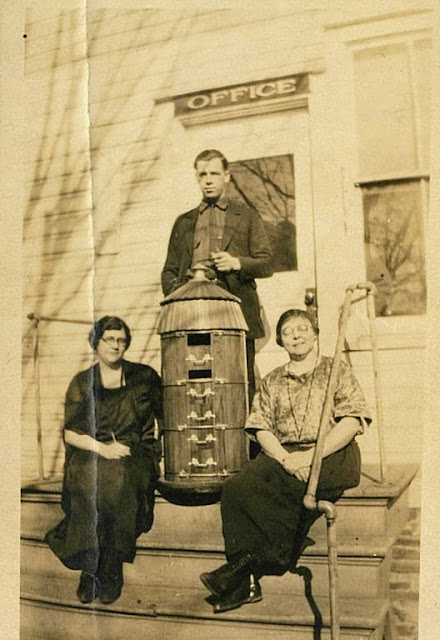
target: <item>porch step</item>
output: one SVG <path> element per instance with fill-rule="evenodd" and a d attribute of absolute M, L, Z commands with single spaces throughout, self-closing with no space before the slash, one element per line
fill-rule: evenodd
<path fill-rule="evenodd" d="M 206 591 L 196 588 L 176 588 L 153 586 L 145 589 L 133 584 L 125 585 L 121 598 L 111 605 L 102 605 L 98 602 L 91 605 L 81 605 L 76 599 L 72 581 L 62 578 L 54 578 L 43 582 L 35 576 L 23 575 L 22 590 L 21 640 L 76 640 L 93 635 L 108 640 L 119 640 L 123 637 L 150 640 L 162 640 L 166 638 L 178 638 L 182 640 L 192 640 L 196 637 L 202 637 L 207 640 L 313 640 L 318 637 L 322 640 L 330 640 L 329 599 L 279 594 L 264 593 L 263 601 L 223 614 L 213 615 L 212 608 L 205 600 Z M 340 599 L 340 615 L 341 637 L 345 640 L 382 640 L 388 604 L 383 599 L 355 600 Z"/>
<path fill-rule="evenodd" d="M 337 504 L 337 524 L 338 538 L 352 538 L 373 536 L 395 537 L 400 533 L 408 517 L 409 505 L 408 501 L 409 485 L 419 468 L 415 465 L 395 465 L 390 467 L 385 482 L 381 484 L 371 478 L 379 478 L 376 467 L 368 466 L 364 469 L 359 487 L 347 491 Z M 172 504 L 158 496 L 155 511 L 155 522 L 152 529 L 148 534 L 148 542 L 143 540 L 143 535 L 139 539 L 139 544 L 167 548 L 211 550 L 223 548 L 222 529 L 219 504 L 191 507 Z M 22 532 L 25 536 L 41 539 L 48 530 L 62 519 L 62 511 L 59 503 L 61 484 L 51 485 L 43 485 L 26 488 L 22 494 Z M 315 540 L 325 539 L 326 535 L 325 517 L 321 517 L 312 527 L 309 536 Z"/>
<path fill-rule="evenodd" d="M 200 573 L 213 570 L 225 561 L 224 555 L 217 552 L 152 549 L 140 547 L 133 564 L 124 563 L 124 576 L 127 584 L 137 584 L 148 588 L 164 585 L 180 588 L 187 586 L 196 588 L 200 585 L 199 578 Z M 339 552 L 338 561 L 339 589 L 342 597 L 353 596 L 357 598 L 388 597 L 388 577 L 391 558 L 391 546 L 383 557 L 371 547 L 358 548 L 357 555 L 343 555 Z M 328 574 L 328 560 L 324 546 L 319 554 L 304 556 L 300 559 L 298 571 L 294 573 L 289 572 L 282 576 L 265 576 L 263 580 L 265 592 L 272 593 L 299 595 L 304 594 L 307 580 L 313 581 L 313 594 L 317 596 L 327 595 L 329 591 Z M 44 543 L 36 541 L 23 539 L 21 545 L 21 564 L 22 574 L 41 575 L 43 580 L 66 577 L 76 584 L 78 580 L 78 573 L 65 568 Z"/>

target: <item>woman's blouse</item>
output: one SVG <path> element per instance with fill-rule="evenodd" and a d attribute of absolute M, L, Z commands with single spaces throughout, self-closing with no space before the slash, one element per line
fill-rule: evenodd
<path fill-rule="evenodd" d="M 76 375 L 71 382 L 66 394 L 64 428 L 80 434 L 85 434 L 103 442 L 110 442 L 114 438 L 128 446 L 146 442 L 153 442 L 155 419 L 160 420 L 162 416 L 162 399 L 160 378 L 156 371 L 147 365 L 123 361 L 123 376 L 125 384 L 119 388 L 109 389 L 102 386 L 98 364 Z"/>
<path fill-rule="evenodd" d="M 251 438 L 255 440 L 255 431 L 266 430 L 272 432 L 281 443 L 312 443 L 316 441 L 333 359 L 323 356 L 312 371 L 298 376 L 290 372 L 288 364 L 276 368 L 264 378 L 252 404 L 252 408 L 246 423 L 246 431 Z M 343 361 L 340 364 L 332 412 L 330 429 L 342 418 L 350 416 L 360 418 L 359 433 L 363 433 L 365 421 L 370 421 L 370 413 L 359 385 L 347 363 Z"/>

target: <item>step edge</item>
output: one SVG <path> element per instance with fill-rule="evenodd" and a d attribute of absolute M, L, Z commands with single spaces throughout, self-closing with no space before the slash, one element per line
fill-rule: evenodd
<path fill-rule="evenodd" d="M 337 501 L 336 506 L 342 506 L 346 507 L 355 506 L 360 503 L 368 503 L 370 506 L 374 501 L 381 505 L 390 501 L 394 501 L 399 494 L 397 496 L 393 494 L 375 495 L 356 494 L 352 494 L 344 495 Z M 50 492 L 32 491 L 22 491 L 21 496 L 21 503 L 28 503 L 57 504 L 61 503 L 61 492 L 55 491 Z M 177 505 L 163 498 L 160 494 L 156 494 L 155 498 L 156 504 L 162 504 L 189 509 L 198 507 L 198 505 L 189 505 L 185 506 L 181 505 Z M 220 502 L 201 506 L 212 507 L 216 505 L 220 506 Z"/>
<path fill-rule="evenodd" d="M 285 626 L 311 626 L 315 624 L 313 611 L 298 614 L 300 621 L 295 620 L 295 615 L 284 615 L 276 622 L 261 613 L 252 613 L 253 609 L 246 609 L 250 615 L 243 617 L 243 609 L 220 614 L 200 611 L 193 608 L 184 614 L 176 609 L 175 614 L 168 604 L 156 604 L 145 610 L 132 610 L 125 606 L 93 604 L 89 605 L 82 605 L 71 600 L 60 601 L 53 598 L 42 598 L 30 593 L 21 593 L 20 602 L 27 602 L 44 607 L 74 611 L 88 611 L 102 615 L 144 618 L 166 619 L 226 621 L 245 624 Z M 357 599 L 339 598 L 340 628 L 351 629 L 375 629 L 381 625 L 389 609 L 389 602 L 385 599 L 368 598 L 363 600 Z M 321 612 L 323 628 L 329 627 L 330 621 L 329 611 L 330 599 L 324 596 L 315 596 L 314 602 Z M 355 602 L 364 610 L 367 602 L 372 614 L 359 618 L 346 613 L 344 606 L 352 607 Z M 304 605 L 305 597 L 298 595 L 289 596 L 289 602 L 300 602 Z M 200 594 L 200 601 L 205 600 L 206 592 L 193 588 L 192 594 Z M 271 599 L 280 599 L 283 597 L 271 594 Z"/>
<path fill-rule="evenodd" d="M 137 550 L 136 555 L 140 554 L 149 555 L 165 555 L 176 556 L 195 557 L 203 555 L 213 557 L 224 556 L 224 547 L 214 547 L 212 546 L 204 548 L 191 546 L 183 547 L 181 546 L 177 547 L 153 545 L 143 545 L 137 545 Z M 339 558 L 373 558 L 382 559 L 386 557 L 393 547 L 393 540 L 390 538 L 387 543 L 380 548 L 373 546 L 362 553 L 358 545 L 342 544 L 337 544 L 337 553 Z M 320 557 L 327 556 L 326 550 L 326 545 L 320 541 L 316 544 L 310 546 L 304 550 L 302 556 L 313 557 Z M 41 537 L 33 536 L 29 536 L 21 535 L 21 541 L 24 545 L 46 547 L 48 546 Z M 357 550 L 357 554 L 352 552 Z"/>

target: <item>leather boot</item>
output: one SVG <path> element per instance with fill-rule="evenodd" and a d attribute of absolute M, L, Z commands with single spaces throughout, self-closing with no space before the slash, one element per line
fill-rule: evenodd
<path fill-rule="evenodd" d="M 102 604 L 110 604 L 119 598 L 121 594 L 123 583 L 123 565 L 116 552 L 110 551 L 104 552 L 100 568 L 100 586 L 99 599 Z"/>
<path fill-rule="evenodd" d="M 262 594 L 261 587 L 257 579 L 251 574 L 243 579 L 239 585 L 231 592 L 223 597 L 216 603 L 214 605 L 213 609 L 214 613 L 221 613 L 238 608 L 244 604 L 258 602 L 262 600 Z"/>
<path fill-rule="evenodd" d="M 99 588 L 98 582 L 97 578 L 93 575 L 82 570 L 77 591 L 77 596 L 80 602 L 84 604 L 87 604 L 93 601 L 98 594 Z"/>
<path fill-rule="evenodd" d="M 243 583 L 244 578 L 249 578 L 254 562 L 251 554 L 243 554 L 235 560 L 226 563 L 217 569 L 211 572 L 205 572 L 200 575 L 200 579 L 207 589 L 216 597 L 222 597 L 228 594 L 235 589 L 238 585 Z"/>

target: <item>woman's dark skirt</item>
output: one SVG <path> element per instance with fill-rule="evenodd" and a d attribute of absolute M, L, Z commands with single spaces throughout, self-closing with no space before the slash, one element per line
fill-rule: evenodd
<path fill-rule="evenodd" d="M 57 526 L 46 534 L 45 541 L 67 568 L 84 570 L 96 575 L 101 554 L 106 551 L 116 554 L 124 562 L 133 562 L 136 551 L 136 539 L 141 533 L 149 530 L 153 524 L 154 492 L 158 475 L 157 455 L 153 447 L 140 446 L 132 448 L 132 455 L 118 460 L 107 460 L 92 452 L 71 448 L 67 452 L 63 487 L 62 504 L 65 517 Z"/>
<path fill-rule="evenodd" d="M 249 553 L 258 559 L 264 573 L 282 573 L 294 566 L 301 553 L 304 541 L 313 522 L 319 517 L 320 513 L 307 510 L 303 505 L 307 484 L 288 474 L 277 461 L 261 453 L 256 459 L 248 462 L 236 476 L 226 481 L 222 494 L 221 506 L 226 555 L 229 561 L 244 553 Z M 357 442 L 353 441 L 345 447 L 323 459 L 316 497 L 320 500 L 326 500 L 334 502 L 340 498 L 344 490 L 358 485 L 360 478 L 360 454 Z"/>

